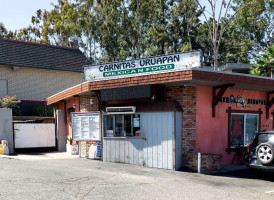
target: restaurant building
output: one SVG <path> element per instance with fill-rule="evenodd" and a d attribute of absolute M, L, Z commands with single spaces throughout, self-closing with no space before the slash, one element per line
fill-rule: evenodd
<path fill-rule="evenodd" d="M 201 162 L 202 170 L 215 170 L 226 164 L 234 164 L 243 162 L 243 153 L 258 131 L 274 128 L 273 118 L 274 112 L 274 79 L 228 72 L 210 71 L 202 68 L 201 55 L 199 51 L 185 53 L 107 64 L 95 66 L 88 66 L 84 67 L 85 82 L 63 91 L 46 99 L 49 105 L 54 105 L 57 111 L 63 111 L 65 116 L 66 134 L 72 137 L 74 141 L 80 145 L 81 156 L 86 157 L 90 156 L 90 149 L 101 141 L 102 145 L 101 160 L 107 162 L 119 162 L 151 167 L 178 170 L 181 166 L 196 170 L 198 166 L 198 153 L 201 152 Z M 82 119 L 74 117 L 82 114 Z"/>

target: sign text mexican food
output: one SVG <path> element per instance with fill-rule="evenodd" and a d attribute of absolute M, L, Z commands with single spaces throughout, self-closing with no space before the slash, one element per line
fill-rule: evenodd
<path fill-rule="evenodd" d="M 146 75 L 162 73 L 166 73 L 174 71 L 180 71 L 196 67 L 201 67 L 201 51 L 196 51 L 190 52 L 168 55 L 134 60 L 119 62 L 90 66 L 84 66 L 84 77 L 85 81 L 98 81 L 102 80 L 122 78 L 136 76 L 142 76 Z"/>

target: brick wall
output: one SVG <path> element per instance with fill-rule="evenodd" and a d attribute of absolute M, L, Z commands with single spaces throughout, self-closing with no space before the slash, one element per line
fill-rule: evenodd
<path fill-rule="evenodd" d="M 92 93 L 81 95 L 80 98 L 80 112 L 84 112 L 99 111 L 99 101 L 96 96 L 95 92 L 90 92 Z M 90 104 L 90 100 L 93 99 L 93 103 L 95 104 L 92 105 Z"/>
<path fill-rule="evenodd" d="M 167 87 L 167 100 L 177 100 L 183 109 L 182 122 L 182 156 L 183 166 L 190 169 L 197 170 L 198 162 L 196 148 L 196 87 L 192 86 L 177 86 L 173 87 Z M 221 165 L 220 161 L 222 156 L 215 154 L 202 154 L 202 171 L 221 169 Z"/>
<path fill-rule="evenodd" d="M 201 157 L 201 171 L 218 170 L 222 169 L 221 168 L 221 155 L 219 154 L 202 154 Z M 188 154 L 184 156 L 187 161 L 184 166 L 184 167 L 197 171 L 198 169 L 198 155 L 197 153 L 195 154 Z"/>
<path fill-rule="evenodd" d="M 81 148 L 81 157 L 89 157 L 89 149 L 91 145 L 95 145 L 96 147 L 96 141 L 82 141 L 80 142 Z"/>

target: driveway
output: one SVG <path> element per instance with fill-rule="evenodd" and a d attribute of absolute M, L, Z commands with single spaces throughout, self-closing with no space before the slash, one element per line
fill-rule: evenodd
<path fill-rule="evenodd" d="M 274 182 L 268 180 L 254 179 L 251 177 L 238 177 L 235 175 L 206 175 L 194 173 L 147 168 L 131 165 L 116 163 L 104 163 L 100 161 L 86 159 L 75 156 L 69 156 L 64 153 L 46 154 L 22 155 L 10 157 L 0 157 L 0 198 L 3 199 L 100 199 L 161 199 L 165 200 L 170 199 L 238 199 L 257 199 L 270 200 L 274 199 Z"/>

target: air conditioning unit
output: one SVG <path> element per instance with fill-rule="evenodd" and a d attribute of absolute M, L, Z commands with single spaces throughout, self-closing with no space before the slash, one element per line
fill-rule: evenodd
<path fill-rule="evenodd" d="M 134 106 L 130 106 L 126 107 L 106 107 L 106 112 L 109 114 L 134 114 L 136 111 L 136 107 Z"/>

